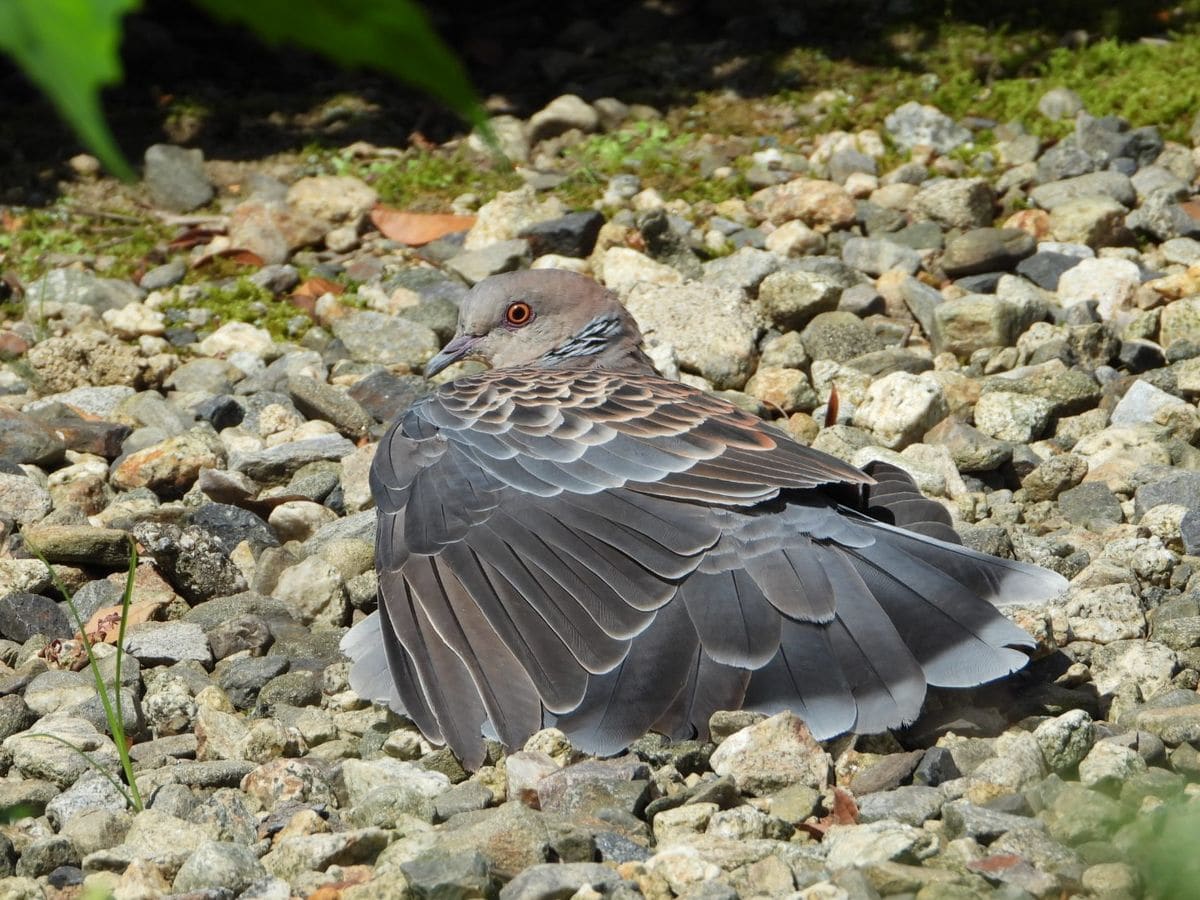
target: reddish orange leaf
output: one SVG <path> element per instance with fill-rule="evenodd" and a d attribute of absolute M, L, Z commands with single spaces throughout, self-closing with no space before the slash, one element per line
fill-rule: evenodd
<path fill-rule="evenodd" d="M 840 787 L 834 787 L 834 807 L 829 817 L 831 821 L 830 824 L 844 825 L 857 824 L 859 811 L 855 800 L 850 792 Z"/>
<path fill-rule="evenodd" d="M 376 228 L 389 239 L 412 246 L 422 246 L 447 235 L 471 229 L 477 217 L 448 214 L 427 214 L 406 212 L 381 205 L 377 205 L 371 212 L 370 217 Z"/>
<path fill-rule="evenodd" d="M 317 277 L 312 277 L 300 284 L 292 293 L 293 300 L 304 298 L 309 298 L 314 301 L 322 295 L 329 293 L 339 296 L 345 292 L 345 286 L 328 279 Z"/>
<path fill-rule="evenodd" d="M 840 787 L 833 787 L 833 809 L 826 815 L 817 820 L 808 820 L 799 825 L 800 829 L 817 839 L 822 839 L 830 827 L 837 825 L 844 825 L 857 824 L 859 811 L 857 804 L 850 792 Z"/>
<path fill-rule="evenodd" d="M 85 626 L 85 632 L 92 643 L 115 643 L 118 635 L 122 608 L 119 604 L 97 610 Z M 166 605 L 165 601 L 151 600 L 130 604 L 128 612 L 126 627 L 150 621 Z"/>
<path fill-rule="evenodd" d="M 185 231 L 169 242 L 168 246 L 172 249 L 190 249 L 191 247 L 209 243 L 213 238 L 222 232 L 204 228 L 192 228 Z"/>
<path fill-rule="evenodd" d="M 837 423 L 839 408 L 839 396 L 835 385 L 832 385 L 826 411 L 824 426 L 831 427 Z"/>
<path fill-rule="evenodd" d="M 230 248 L 213 253 L 206 254 L 195 260 L 192 265 L 193 269 L 200 269 L 210 264 L 213 260 L 218 258 L 230 260 L 237 265 L 258 268 L 263 266 L 265 262 L 259 255 L 249 250 L 238 248 Z"/>

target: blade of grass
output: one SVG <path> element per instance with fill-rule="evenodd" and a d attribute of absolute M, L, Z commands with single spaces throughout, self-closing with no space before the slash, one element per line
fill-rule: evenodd
<path fill-rule="evenodd" d="M 40 87 L 80 138 L 103 162 L 111 172 L 128 181 L 136 177 L 116 143 L 101 110 L 99 92 L 102 87 L 119 81 L 121 76 L 119 49 L 122 17 L 140 4 L 138 0 L 3 0 L 0 4 L 0 50 L 9 53 L 31 80 Z"/>
<path fill-rule="evenodd" d="M 432 27 L 423 9 L 414 0 L 391 0 L 385 4 L 374 0 L 259 0 L 253 4 L 239 0 L 193 0 L 217 18 L 245 23 L 263 38 L 272 43 L 289 42 L 314 50 L 346 67 L 368 66 L 390 73 L 438 99 L 479 128 L 487 143 L 499 154 L 499 147 L 464 66 Z"/>
<path fill-rule="evenodd" d="M 88 765 L 113 785 L 131 807 L 140 810 L 140 807 L 134 807 L 134 800 L 128 790 L 115 777 L 111 775 L 93 758 L 86 752 L 60 736 L 42 732 L 29 734 L 29 737 L 46 739 L 54 741 L 66 747 L 84 759 Z"/>
<path fill-rule="evenodd" d="M 122 716 L 120 671 L 124 650 L 123 643 L 128 612 L 132 597 L 138 557 L 133 539 L 129 537 L 130 563 L 123 597 L 115 664 L 115 683 L 116 699 L 115 706 L 106 686 L 83 621 L 74 602 L 73 595 L 60 580 L 57 573 L 40 550 L 26 541 L 26 545 L 46 567 L 55 587 L 65 599 L 76 623 L 104 712 L 129 788 L 128 800 L 135 811 L 141 811 L 144 807 L 134 772 Z"/>

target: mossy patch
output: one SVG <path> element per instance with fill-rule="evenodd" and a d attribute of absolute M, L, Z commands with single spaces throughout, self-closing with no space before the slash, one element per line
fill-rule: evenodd
<path fill-rule="evenodd" d="M 676 129 L 665 121 L 638 121 L 614 132 L 589 137 L 562 152 L 569 178 L 558 190 L 559 197 L 576 209 L 589 206 L 601 197 L 608 179 L 619 173 L 635 174 L 640 180 L 643 188 L 654 188 L 670 199 L 680 198 L 690 203 L 702 201 L 717 202 L 748 192 L 740 171 L 727 178 L 710 178 L 714 160 L 695 133 Z"/>
<path fill-rule="evenodd" d="M 713 133 L 779 137 L 782 142 L 799 142 L 817 133 L 835 130 L 881 129 L 886 115 L 910 100 L 933 105 L 955 119 L 976 116 L 1001 123 L 1016 120 L 1043 138 L 1056 140 L 1072 130 L 1072 122 L 1052 122 L 1037 113 L 1038 98 L 1054 86 L 1076 90 L 1092 115 L 1117 114 L 1137 125 L 1156 125 L 1168 139 L 1186 142 L 1193 115 L 1200 105 L 1200 25 L 1190 25 L 1167 40 L 1123 40 L 1113 36 L 1078 48 L 1062 46 L 1061 35 L 1050 30 L 990 28 L 963 22 L 943 23 L 925 28 L 906 26 L 851 51 L 804 44 L 776 57 L 772 64 L 775 89 L 759 96 L 745 97 L 722 90 L 700 95 L 690 107 L 669 116 L 672 126 Z M 841 96 L 815 105 L 814 98 L 833 89 Z"/>
<path fill-rule="evenodd" d="M 176 317 L 185 321 L 187 311 L 197 308 L 207 310 L 211 315 L 211 320 L 204 330 L 214 329 L 228 322 L 246 322 L 266 330 L 277 340 L 296 340 L 310 327 L 311 321 L 296 307 L 283 298 L 276 297 L 244 276 L 220 282 L 197 285 L 200 294 L 177 295 L 162 306 L 169 320 Z"/>
<path fill-rule="evenodd" d="M 125 211 L 82 211 L 74 208 L 65 200 L 46 208 L 27 208 L 11 207 L 0 212 L 0 266 L 15 273 L 21 281 L 27 283 L 40 277 L 50 270 L 75 262 L 83 262 L 96 268 L 99 274 L 109 277 L 128 278 L 145 265 L 158 263 L 157 256 L 169 238 L 168 229 L 156 221 Z"/>
<path fill-rule="evenodd" d="M 473 193 L 484 203 L 500 192 L 518 189 L 523 183 L 520 177 L 505 160 L 475 153 L 463 146 L 425 150 L 411 149 L 394 158 L 363 160 L 349 158 L 339 152 L 313 145 L 304 150 L 308 163 L 308 174 L 354 175 L 374 187 L 382 203 L 417 212 L 441 212 L 447 210 L 454 199 L 464 193 Z"/>

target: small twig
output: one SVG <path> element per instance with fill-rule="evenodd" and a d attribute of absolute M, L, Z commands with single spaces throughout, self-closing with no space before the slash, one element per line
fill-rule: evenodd
<path fill-rule="evenodd" d="M 76 623 L 102 706 L 129 788 L 127 799 L 134 810 L 139 812 L 145 807 L 137 785 L 124 726 L 122 702 L 121 667 L 124 650 L 123 639 L 134 587 L 138 557 L 135 542 L 130 538 L 128 542 L 130 551 L 130 563 L 122 604 L 121 620 L 116 650 L 115 673 L 115 703 L 106 686 L 92 644 L 71 593 L 65 586 L 40 549 L 26 541 L 26 545 L 47 568 L 54 586 L 64 597 Z M 86 755 L 68 742 L 62 741 L 90 760 Z"/>
<path fill-rule="evenodd" d="M 192 227 L 218 227 L 224 230 L 228 227 L 229 217 L 225 215 L 184 215 L 167 213 L 154 210 L 153 215 L 166 225 Z"/>
<path fill-rule="evenodd" d="M 95 218 L 106 219 L 119 222 L 131 224 L 144 224 L 144 219 L 139 217 L 96 209 L 73 206 L 69 206 L 67 210 L 70 214 Z"/>
<path fill-rule="evenodd" d="M 84 759 L 89 766 L 110 782 L 123 797 L 130 806 L 136 809 L 141 808 L 134 805 L 133 798 L 121 783 L 111 775 L 93 758 L 86 752 L 60 736 L 43 732 L 38 732 L 29 735 L 29 737 L 49 739 L 60 743 Z"/>

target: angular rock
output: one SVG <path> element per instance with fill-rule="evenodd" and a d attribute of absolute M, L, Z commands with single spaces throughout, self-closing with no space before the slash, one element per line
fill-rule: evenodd
<path fill-rule="evenodd" d="M 133 453 L 118 461 L 112 472 L 111 481 L 114 487 L 124 490 L 146 487 L 165 497 L 179 497 L 190 488 L 203 468 L 218 468 L 225 462 L 225 448 L 211 428 L 197 428 Z"/>
<path fill-rule="evenodd" d="M 203 153 L 199 150 L 163 144 L 154 144 L 146 149 L 144 157 L 144 177 L 146 186 L 155 205 L 171 212 L 182 213 L 189 212 L 209 202 L 214 195 L 214 189 L 203 170 Z"/>
<path fill-rule="evenodd" d="M 935 107 L 911 101 L 897 108 L 885 118 L 885 127 L 892 138 L 902 149 L 908 150 L 918 145 L 930 146 L 940 154 L 946 154 L 971 140 L 971 132 L 955 122 Z"/>
<path fill-rule="evenodd" d="M 868 389 L 864 400 L 855 410 L 853 424 L 872 431 L 884 446 L 893 449 L 900 449 L 918 440 L 931 428 L 947 416 L 949 411 L 943 389 L 937 382 L 904 372 L 894 372 L 872 383 Z"/>
<path fill-rule="evenodd" d="M 266 870 L 252 849 L 228 842 L 206 841 L 199 845 L 183 863 L 174 880 L 173 887 L 176 892 L 183 893 L 208 889 L 221 889 L 239 894 L 267 875 Z"/>
<path fill-rule="evenodd" d="M 968 231 L 948 241 L 941 259 L 941 266 L 949 276 L 958 277 L 980 273 L 1010 270 L 1022 260 L 1034 253 L 1036 246 L 1035 238 L 1020 229 L 1006 228 L 977 228 Z"/>
<path fill-rule="evenodd" d="M 963 359 L 969 358 L 974 351 L 985 348 L 1011 346 L 1025 323 L 1022 311 L 1013 303 L 996 297 L 970 294 L 960 298 L 943 302 L 934 307 L 931 339 L 935 353 L 950 352 Z"/>
<path fill-rule="evenodd" d="M 832 182 L 805 178 L 797 178 L 782 184 L 765 188 L 752 195 L 749 201 L 750 209 L 763 218 L 776 224 L 797 220 L 821 233 L 848 226 L 854 222 L 856 214 L 856 204 L 843 187 Z"/>
<path fill-rule="evenodd" d="M 751 373 L 759 334 L 761 329 L 753 307 L 743 293 L 697 283 L 685 285 L 659 285 L 639 284 L 630 292 L 626 305 L 647 337 L 674 346 L 681 367 L 708 378 L 718 389 L 742 388 Z"/>
<path fill-rule="evenodd" d="M 601 227 L 604 223 L 604 216 L 594 209 L 569 213 L 559 218 L 538 222 L 528 226 L 519 232 L 518 237 L 526 240 L 534 257 L 553 254 L 575 258 L 586 258 L 593 250 Z"/>
<path fill-rule="evenodd" d="M 818 314 L 807 325 L 801 334 L 804 347 L 810 357 L 815 360 L 832 360 L 836 362 L 846 362 L 865 353 L 885 349 L 884 341 L 871 330 L 869 326 L 852 313 L 836 310 Z"/>
<path fill-rule="evenodd" d="M 842 259 L 850 266 L 871 276 L 877 276 L 892 270 L 898 269 L 911 275 L 916 273 L 921 267 L 921 259 L 917 251 L 903 245 L 884 239 L 851 237 L 842 246 Z"/>
<path fill-rule="evenodd" d="M 714 752 L 711 759 L 712 770 L 719 775 L 732 777 L 742 791 L 759 795 L 779 790 L 798 783 L 822 790 L 829 781 L 830 758 L 813 738 L 806 725 L 791 712 L 783 712 L 737 732 L 726 739 Z"/>
<path fill-rule="evenodd" d="M 949 178 L 929 182 L 921 188 L 913 200 L 912 208 L 918 217 L 934 221 L 946 228 L 970 229 L 990 226 L 993 220 L 995 198 L 993 187 L 983 178 L 961 179 Z"/>
<path fill-rule="evenodd" d="M 231 560 L 219 541 L 209 532 L 195 526 L 188 526 L 182 529 L 174 525 L 145 522 L 133 528 L 135 537 L 153 559 L 156 568 L 185 600 L 196 603 L 246 590 L 246 585 L 241 572 Z"/>
<path fill-rule="evenodd" d="M 106 567 L 128 567 L 131 552 L 130 537 L 126 532 L 115 529 L 99 528 L 83 525 L 43 525 L 26 528 L 22 533 L 26 543 L 36 548 L 49 562 L 76 565 L 96 565 Z"/>
<path fill-rule="evenodd" d="M 418 369 L 438 352 L 440 344 L 434 331 L 409 319 L 389 316 L 377 312 L 363 311 L 348 315 L 335 321 L 332 327 L 334 334 L 344 344 L 352 359 L 385 365 L 407 365 L 413 370 Z"/>
<path fill-rule="evenodd" d="M 51 639 L 67 639 L 75 632 L 65 610 L 56 602 L 44 596 L 23 592 L 14 592 L 0 598 L 0 637 L 19 643 L 24 643 L 39 634 Z"/>
<path fill-rule="evenodd" d="M 184 661 L 195 661 L 205 665 L 211 664 L 212 656 L 206 636 L 200 626 L 192 623 L 174 622 L 147 622 L 130 626 L 126 633 L 125 650 L 140 661 L 144 666 L 169 665 Z"/>

